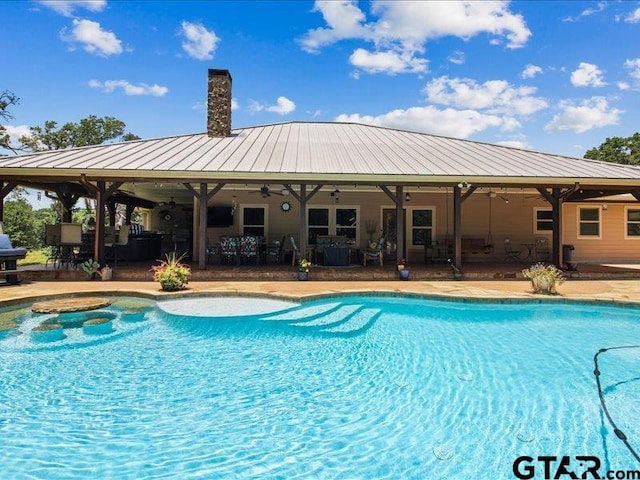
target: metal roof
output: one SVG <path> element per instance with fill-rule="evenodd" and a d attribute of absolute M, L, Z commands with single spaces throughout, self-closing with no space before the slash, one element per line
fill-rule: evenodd
<path fill-rule="evenodd" d="M 440 183 L 462 180 L 478 183 L 496 182 L 529 184 L 538 183 L 554 184 L 579 182 L 606 185 L 611 184 L 640 185 L 640 168 L 593 160 L 556 155 L 496 145 L 360 124 L 341 123 L 291 122 L 233 130 L 230 137 L 212 138 L 204 134 L 197 134 L 43 152 L 0 158 L 0 178 L 55 177 L 76 177 L 82 173 L 93 179 L 140 179 L 169 178 L 179 180 L 194 180 L 262 181 L 273 179 L 296 181 L 346 181 Z"/>

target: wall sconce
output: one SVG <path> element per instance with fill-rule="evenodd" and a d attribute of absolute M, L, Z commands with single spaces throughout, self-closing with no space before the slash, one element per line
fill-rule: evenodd
<path fill-rule="evenodd" d="M 463 181 L 457 184 L 459 185 L 456 185 L 460 188 L 464 188 L 465 187 L 467 188 L 471 187 L 471 184 L 467 182 Z"/>
<path fill-rule="evenodd" d="M 340 192 L 336 187 L 330 194 L 330 196 L 334 199 L 335 203 L 339 203 L 340 196 Z"/>
<path fill-rule="evenodd" d="M 410 202 L 411 200 L 411 195 L 408 191 L 405 195 L 405 200 L 406 202 Z"/>
<path fill-rule="evenodd" d="M 504 196 L 500 196 L 500 197 L 507 205 L 509 202 L 509 201 L 508 197 Z"/>
<path fill-rule="evenodd" d="M 607 203 L 603 203 L 602 206 L 602 210 L 606 210 L 608 209 L 608 205 Z"/>

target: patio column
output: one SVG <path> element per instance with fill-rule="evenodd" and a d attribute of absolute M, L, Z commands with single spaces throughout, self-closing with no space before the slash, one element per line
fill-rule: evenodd
<path fill-rule="evenodd" d="M 307 226 L 306 205 L 307 203 L 306 186 L 305 184 L 300 184 L 300 195 L 299 222 L 299 246 L 301 258 L 306 258 L 307 246 L 307 234 L 306 236 Z"/>
<path fill-rule="evenodd" d="M 461 211 L 462 205 L 461 188 L 457 186 L 454 186 L 453 191 L 453 225 L 454 247 L 454 263 L 456 267 L 461 268 L 462 261 L 461 240 Z"/>
<path fill-rule="evenodd" d="M 94 249 L 94 259 L 101 264 L 104 264 L 105 254 L 104 236 L 105 204 L 105 181 L 97 181 L 97 189 L 95 190 L 96 206 L 96 217 Z"/>
<path fill-rule="evenodd" d="M 194 196 L 198 202 L 198 231 L 195 237 L 197 239 L 198 247 L 197 253 L 198 269 L 205 270 L 206 268 L 207 228 L 207 209 L 209 200 L 226 185 L 223 183 L 218 184 L 208 193 L 208 184 L 203 182 L 199 184 L 199 191 L 196 191 L 192 185 L 188 183 L 182 183 Z"/>
<path fill-rule="evenodd" d="M 562 203 L 561 188 L 552 188 L 552 195 L 553 199 L 552 206 L 552 217 L 553 221 L 552 240 L 552 262 L 559 268 L 562 264 L 561 236 L 562 228 L 562 214 L 561 216 Z"/>
<path fill-rule="evenodd" d="M 403 190 L 403 186 L 399 185 L 396 188 L 396 196 L 395 200 L 396 208 L 396 237 L 397 242 L 396 249 L 396 265 L 406 258 L 405 233 L 404 201 Z"/>

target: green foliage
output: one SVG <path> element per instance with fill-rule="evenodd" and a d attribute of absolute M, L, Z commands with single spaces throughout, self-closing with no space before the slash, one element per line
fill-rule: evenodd
<path fill-rule="evenodd" d="M 546 265 L 542 263 L 537 263 L 526 269 L 522 270 L 523 276 L 531 281 L 534 293 L 551 294 L 557 294 L 557 286 L 561 285 L 566 280 L 561 270 L 553 265 Z"/>
<path fill-rule="evenodd" d="M 166 254 L 166 260 L 160 261 L 160 264 L 152 267 L 153 275 L 153 279 L 161 284 L 161 288 L 166 291 L 175 291 L 183 289 L 188 283 L 191 272 L 189 266 L 182 263 L 181 262 L 185 255 L 176 258 L 175 252 L 171 252 L 170 254 Z"/>
<path fill-rule="evenodd" d="M 310 261 L 306 259 L 301 259 L 299 262 L 299 271 L 309 273 L 312 265 L 311 261 Z"/>
<path fill-rule="evenodd" d="M 11 92 L 7 90 L 5 90 L 0 93 L 0 119 L 6 121 L 12 119 L 13 115 L 9 112 L 8 107 L 17 105 L 20 99 Z M 0 148 L 2 148 L 14 151 L 14 149 L 9 144 L 9 136 L 4 126 L 0 124 Z"/>
<path fill-rule="evenodd" d="M 90 280 L 96 277 L 101 275 L 101 266 L 96 260 L 90 259 L 81 264 L 82 269 L 88 276 Z"/>
<path fill-rule="evenodd" d="M 39 236 L 36 222 L 33 213 L 33 208 L 25 198 L 20 198 L 15 200 L 9 200 L 4 203 L 4 224 L 7 231 L 14 246 L 25 246 L 29 248 L 39 248 L 42 244 L 42 240 Z"/>
<path fill-rule="evenodd" d="M 598 147 L 590 149 L 585 153 L 584 158 L 594 159 L 623 164 L 634 165 L 640 164 L 640 133 L 636 133 L 629 137 L 614 137 L 608 138 Z"/>
<path fill-rule="evenodd" d="M 124 135 L 125 123 L 113 117 L 97 117 L 92 115 L 82 119 L 77 123 L 69 122 L 59 127 L 57 121 L 46 121 L 44 126 L 31 127 L 31 136 L 24 136 L 20 139 L 24 147 L 32 151 L 43 151 L 102 144 L 107 141 L 116 139 Z M 134 134 L 127 134 L 127 139 L 131 138 Z"/>
<path fill-rule="evenodd" d="M 43 249 L 37 250 L 29 250 L 25 258 L 17 260 L 17 266 L 39 265 L 43 265 L 46 263 L 48 256 L 48 252 Z"/>

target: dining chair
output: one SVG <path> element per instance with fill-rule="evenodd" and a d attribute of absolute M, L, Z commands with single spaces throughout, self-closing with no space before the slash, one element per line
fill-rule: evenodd
<path fill-rule="evenodd" d="M 234 236 L 221 236 L 220 241 L 220 263 L 228 263 L 237 264 L 238 262 L 239 247 L 238 242 L 238 237 Z"/>
<path fill-rule="evenodd" d="M 243 235 L 240 239 L 240 252 L 241 260 L 248 263 L 251 259 L 255 259 L 256 266 L 259 262 L 259 244 L 257 236 L 249 235 Z"/>
<path fill-rule="evenodd" d="M 292 256 L 292 261 L 291 265 L 295 267 L 297 261 L 301 260 L 301 253 L 298 247 L 297 246 L 293 236 L 290 236 L 290 241 Z"/>
<path fill-rule="evenodd" d="M 521 252 L 520 250 L 516 250 L 512 247 L 510 239 L 506 238 L 504 241 L 505 253 L 505 262 L 516 262 L 520 260 L 519 256 L 520 256 Z"/>

